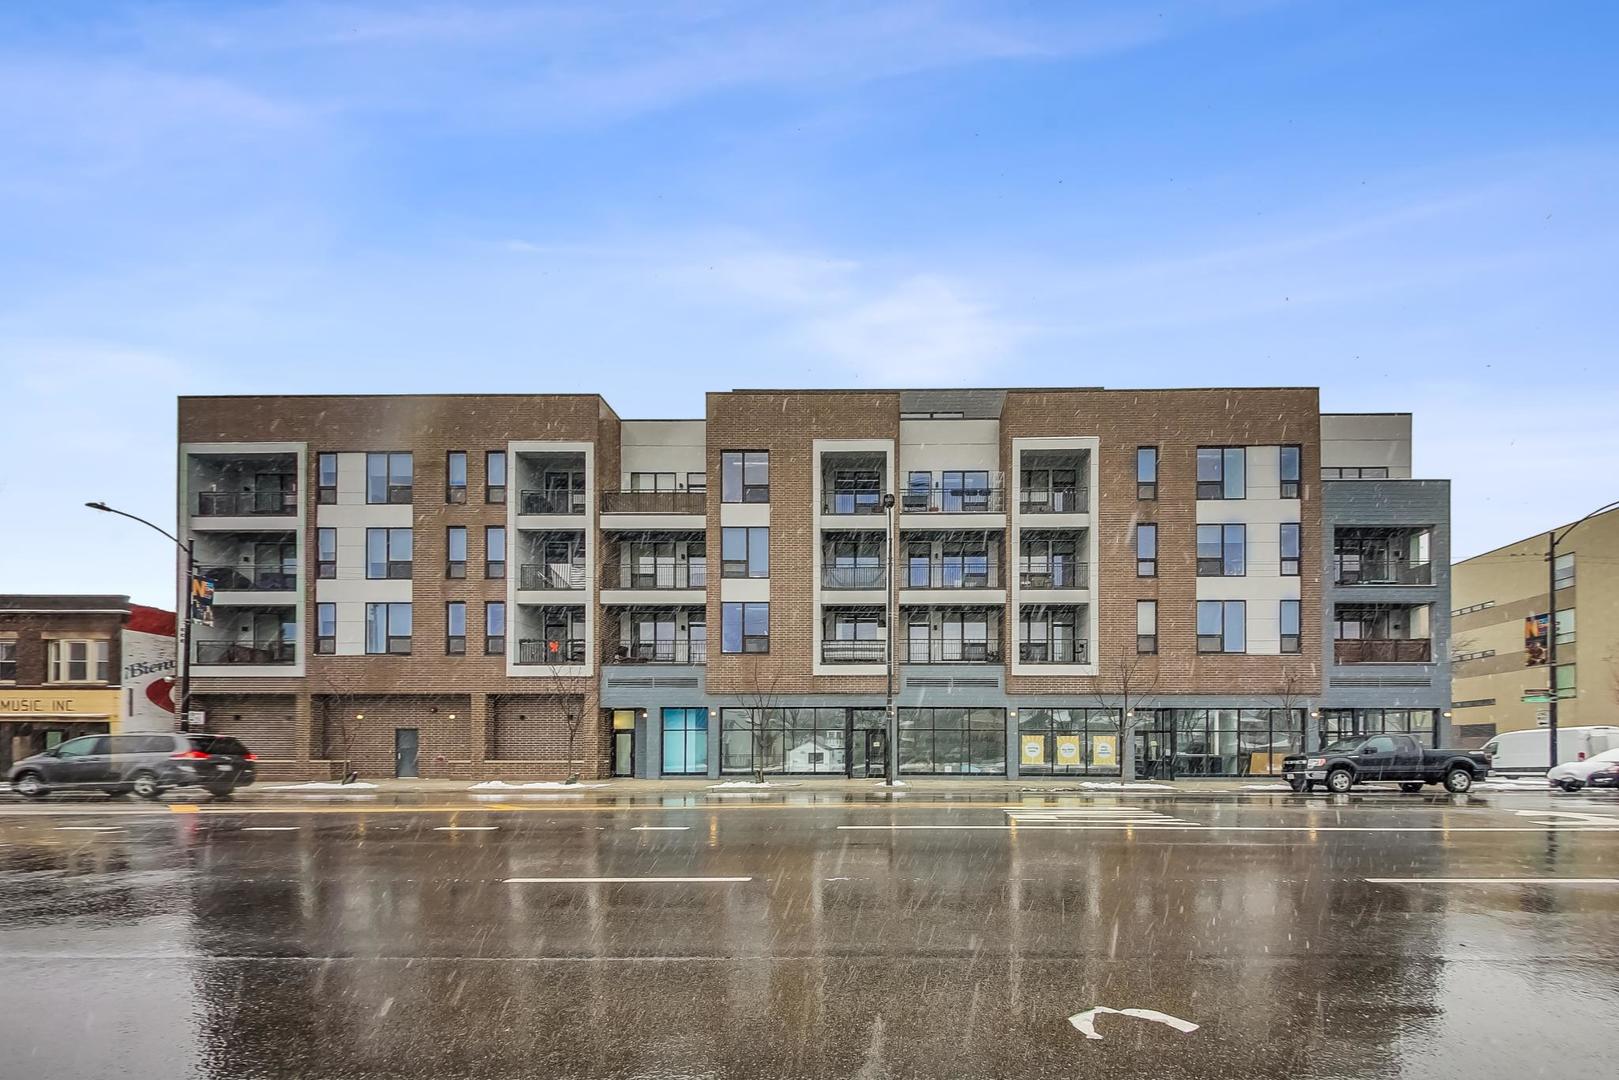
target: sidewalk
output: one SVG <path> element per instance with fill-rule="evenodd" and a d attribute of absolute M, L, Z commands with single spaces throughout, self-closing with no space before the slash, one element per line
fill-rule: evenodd
<path fill-rule="evenodd" d="M 562 794 L 592 796 L 639 796 L 714 792 L 737 794 L 868 794 L 876 792 L 914 793 L 933 795 L 1004 795 L 1032 792 L 1099 794 L 1127 792 L 1133 794 L 1233 793 L 1246 790 L 1288 792 L 1287 784 L 1278 778 L 1258 777 L 1230 778 L 1190 778 L 1172 781 L 1137 781 L 1124 787 L 1107 777 L 1033 778 L 1016 779 L 930 777 L 904 781 L 892 789 L 875 780 L 822 779 L 811 777 L 786 777 L 773 779 L 764 787 L 723 785 L 748 778 L 730 777 L 719 780 L 708 778 L 674 779 L 615 779 L 587 780 L 573 786 L 548 785 L 524 789 L 522 780 L 503 788 L 478 788 L 474 781 L 419 779 L 361 779 L 357 784 L 340 787 L 333 783 L 260 782 L 238 792 L 238 796 L 346 794 L 352 795 L 455 794 Z"/>

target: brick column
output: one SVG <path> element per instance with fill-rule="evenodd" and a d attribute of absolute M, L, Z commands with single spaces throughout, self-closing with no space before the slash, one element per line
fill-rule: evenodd
<path fill-rule="evenodd" d="M 317 755 L 317 735 L 313 713 L 312 696 L 306 692 L 301 692 L 294 695 L 293 708 L 295 759 L 300 765 L 306 765 Z"/>
<path fill-rule="evenodd" d="M 488 742 L 488 722 L 489 694 L 474 691 L 470 696 L 470 706 L 468 719 L 469 729 L 469 758 L 475 773 L 482 769 L 487 758 Z"/>

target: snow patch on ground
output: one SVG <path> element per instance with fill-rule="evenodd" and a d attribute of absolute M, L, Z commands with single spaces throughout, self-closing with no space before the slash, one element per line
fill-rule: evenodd
<path fill-rule="evenodd" d="M 1545 791 L 1551 787 L 1545 777 L 1526 777 L 1520 778 L 1506 777 L 1492 778 L 1475 783 L 1474 789 L 1516 790 L 1523 791 Z"/>
<path fill-rule="evenodd" d="M 1271 784 L 1254 784 L 1242 785 L 1242 790 L 1261 791 L 1291 792 L 1291 786 L 1284 782 Z"/>
<path fill-rule="evenodd" d="M 473 784 L 467 789 L 473 791 L 496 790 L 558 790 L 571 791 L 607 787 L 607 783 L 580 783 L 570 784 L 559 781 L 551 781 L 529 782 L 513 784 L 503 780 L 493 780 Z"/>
<path fill-rule="evenodd" d="M 726 781 L 715 785 L 709 785 L 709 790 L 734 789 L 753 789 L 796 786 L 798 785 L 781 784 L 768 781 Z"/>
<path fill-rule="evenodd" d="M 1148 782 L 1134 781 L 1126 783 L 1114 782 L 1082 782 L 1077 785 L 1081 790 L 1159 790 L 1170 791 L 1174 790 L 1173 786 Z"/>
<path fill-rule="evenodd" d="M 297 784 L 271 786 L 268 790 L 283 791 L 316 790 L 348 791 L 377 788 L 377 784 L 361 781 L 345 784 L 338 781 L 316 781 Z"/>

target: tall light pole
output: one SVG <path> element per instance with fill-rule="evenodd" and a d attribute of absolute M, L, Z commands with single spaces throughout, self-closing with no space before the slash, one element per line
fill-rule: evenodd
<path fill-rule="evenodd" d="M 886 679 L 885 720 L 887 731 L 887 745 L 885 759 L 885 778 L 888 785 L 895 785 L 898 779 L 898 725 L 894 686 L 895 657 L 894 636 L 896 617 L 894 599 L 897 595 L 895 573 L 894 548 L 894 520 L 896 500 L 892 491 L 882 495 L 882 506 L 886 514 L 885 599 L 885 669 Z"/>
<path fill-rule="evenodd" d="M 190 692 L 192 591 L 195 573 L 194 540 L 190 539 L 183 543 L 174 535 L 151 522 L 136 515 L 113 508 L 102 502 L 86 502 L 88 508 L 125 517 L 151 528 L 172 542 L 186 557 L 185 587 L 180 609 L 176 614 L 177 644 L 179 651 L 179 697 L 175 707 L 176 728 L 181 728 L 189 719 Z"/>
<path fill-rule="evenodd" d="M 1548 570 L 1547 661 L 1549 672 L 1548 730 L 1549 740 L 1549 768 L 1554 768 L 1559 764 L 1558 743 L 1558 713 L 1559 691 L 1557 684 L 1556 582 L 1557 578 L 1556 567 L 1557 547 L 1573 530 L 1591 518 L 1619 507 L 1618 500 L 1592 511 L 1559 531 L 1554 529 L 1547 533 L 1548 545 L 1546 558 Z"/>

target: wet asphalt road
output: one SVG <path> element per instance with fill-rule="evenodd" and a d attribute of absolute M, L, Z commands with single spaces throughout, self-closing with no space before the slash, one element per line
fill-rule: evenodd
<path fill-rule="evenodd" d="M 283 800 L 160 806 L 92 799 L 0 808 L 0 1075 L 62 1080 L 101 1077 L 1156 1077 L 1495 1077 L 1611 1075 L 1619 997 L 1619 884 L 1567 879 L 1619 879 L 1619 799 L 1532 794 L 1312 797 L 1256 794 L 991 798 L 695 795 L 629 802 L 589 798 Z M 1134 1017 L 1101 1016 L 1092 1042 L 1067 1019 L 1096 1005 L 1157 1010 L 1201 1025 L 1190 1034 Z M 743 878 L 739 881 L 573 881 L 562 878 Z M 1528 883 L 1463 883 L 1442 878 L 1538 879 Z"/>

